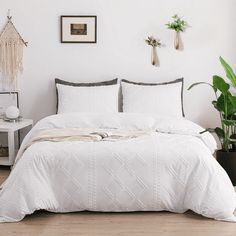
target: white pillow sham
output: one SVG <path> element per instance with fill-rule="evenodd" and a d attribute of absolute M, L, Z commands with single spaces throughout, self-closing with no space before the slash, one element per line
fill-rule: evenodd
<path fill-rule="evenodd" d="M 183 106 L 183 79 L 179 79 L 171 82 L 157 84 L 139 83 L 123 80 L 122 81 L 123 108 L 123 112 L 136 113 L 148 113 L 162 115 L 166 115 L 176 117 L 184 117 Z"/>
<path fill-rule="evenodd" d="M 84 87 L 80 87 L 58 84 L 56 84 L 58 95 L 58 114 L 66 113 L 81 112 L 102 112 L 109 113 L 118 112 L 118 102 L 119 84 L 111 85 L 100 86 Z"/>

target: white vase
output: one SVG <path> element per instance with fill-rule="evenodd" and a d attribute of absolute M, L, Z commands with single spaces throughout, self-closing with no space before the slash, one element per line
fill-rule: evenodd
<path fill-rule="evenodd" d="M 175 31 L 175 35 L 174 46 L 176 50 L 184 51 L 182 50 L 184 50 L 184 46 L 182 40 L 180 32 Z"/>
<path fill-rule="evenodd" d="M 151 64 L 154 66 L 159 66 L 159 61 L 157 53 L 156 47 L 152 47 L 151 50 Z"/>

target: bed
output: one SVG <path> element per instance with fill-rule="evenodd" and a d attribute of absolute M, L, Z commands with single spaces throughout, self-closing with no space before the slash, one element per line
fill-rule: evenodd
<path fill-rule="evenodd" d="M 63 106 L 59 104 L 60 113 L 45 118 L 38 122 L 26 136 L 18 153 L 15 164 L 10 175 L 0 188 L 0 222 L 16 222 L 22 220 L 25 216 L 42 209 L 47 211 L 64 213 L 68 212 L 87 211 L 110 212 L 155 211 L 167 211 L 181 213 L 191 210 L 206 217 L 224 221 L 236 222 L 234 212 L 236 205 L 236 196 L 230 180 L 226 173 L 212 155 L 216 148 L 216 142 L 210 133 L 199 134 L 203 128 L 184 118 L 182 114 L 178 117 L 154 114 L 130 113 L 126 105 L 126 112 L 62 112 Z"/>

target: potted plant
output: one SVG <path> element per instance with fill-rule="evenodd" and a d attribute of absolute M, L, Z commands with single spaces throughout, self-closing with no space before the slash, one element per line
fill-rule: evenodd
<path fill-rule="evenodd" d="M 175 37 L 174 46 L 176 50 L 180 50 L 183 49 L 183 44 L 181 39 L 180 32 L 184 32 L 186 29 L 188 25 L 187 22 L 182 19 L 176 14 L 173 16 L 172 17 L 172 21 L 167 23 L 166 26 L 169 28 L 167 29 L 174 30 L 175 32 Z"/>
<path fill-rule="evenodd" d="M 157 39 L 152 36 L 149 36 L 145 41 L 148 45 L 152 47 L 151 56 L 151 62 L 153 66 L 159 66 L 159 62 L 156 50 L 157 47 L 159 47 L 159 48 L 163 46 L 160 40 L 161 39 Z"/>
<path fill-rule="evenodd" d="M 213 128 L 209 128 L 202 132 L 202 133 L 207 131 L 215 133 L 218 137 L 221 145 L 221 149 L 216 151 L 216 157 L 218 161 L 228 174 L 233 184 L 236 185 L 236 97 L 230 90 L 231 86 L 232 87 L 236 88 L 236 75 L 233 70 L 227 62 L 220 56 L 220 61 L 226 73 L 228 79 L 227 83 L 222 77 L 214 74 L 212 84 L 204 82 L 200 82 L 192 84 L 188 89 L 189 90 L 198 85 L 203 84 L 209 85 L 213 90 L 216 99 L 212 103 L 215 108 L 219 113 L 220 119 L 220 127 Z"/>

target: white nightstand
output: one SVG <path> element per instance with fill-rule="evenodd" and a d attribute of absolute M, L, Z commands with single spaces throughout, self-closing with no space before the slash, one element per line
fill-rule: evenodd
<path fill-rule="evenodd" d="M 0 165 L 11 166 L 13 165 L 16 155 L 15 144 L 15 132 L 27 127 L 32 126 L 33 124 L 33 120 L 27 119 L 22 119 L 21 121 L 12 123 L 1 120 L 0 121 L 0 132 L 4 132 L 8 133 L 8 148 L 9 156 L 7 157 L 0 157 Z"/>

